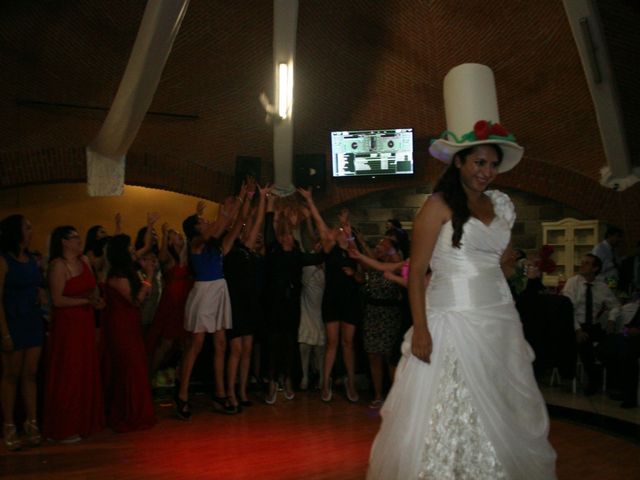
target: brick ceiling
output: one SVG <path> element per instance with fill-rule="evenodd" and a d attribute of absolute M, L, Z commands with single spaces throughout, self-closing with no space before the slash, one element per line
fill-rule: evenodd
<path fill-rule="evenodd" d="M 554 171 L 574 172 L 597 182 L 605 159 L 595 115 L 584 74 L 561 1 L 371 0 L 300 0 L 295 95 L 295 153 L 328 153 L 331 130 L 414 127 L 418 162 L 428 162 L 428 139 L 445 129 L 441 82 L 448 69 L 466 62 L 485 63 L 496 75 L 501 121 L 526 148 L 525 158 L 553 166 Z M 106 111 L 114 97 L 146 4 L 141 0 L 53 0 L 5 2 L 0 22 L 0 154 L 32 148 L 83 147 L 97 134 Z M 272 135 L 257 97 L 261 91 L 272 92 L 272 1 L 266 0 L 242 1 L 192 0 L 150 109 L 152 112 L 186 115 L 186 118 L 148 114 L 131 149 L 131 154 L 164 156 L 178 172 L 184 165 L 197 164 L 227 175 L 233 174 L 236 155 L 256 155 L 270 162 Z M 640 73 L 638 38 L 640 12 L 634 1 L 599 1 L 607 34 L 615 47 L 613 55 L 630 148 L 635 159 L 640 151 L 640 103 L 637 86 Z"/>

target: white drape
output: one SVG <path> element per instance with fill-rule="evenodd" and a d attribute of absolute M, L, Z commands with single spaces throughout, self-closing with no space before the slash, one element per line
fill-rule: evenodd
<path fill-rule="evenodd" d="M 124 74 L 111 108 L 99 133 L 87 148 L 87 161 L 88 191 L 91 196 L 104 196 L 119 195 L 123 194 L 125 167 L 125 156 L 138 131 L 155 93 L 165 64 L 189 4 L 189 0 L 149 0 Z"/>

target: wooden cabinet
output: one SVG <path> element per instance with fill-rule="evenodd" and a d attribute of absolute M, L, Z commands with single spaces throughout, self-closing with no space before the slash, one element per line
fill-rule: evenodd
<path fill-rule="evenodd" d="M 597 220 L 579 220 L 572 218 L 568 218 L 555 222 L 542 222 L 543 236 L 543 244 L 553 246 L 554 252 L 551 258 L 557 263 L 557 269 L 552 275 L 544 274 L 543 283 L 549 286 L 556 286 L 559 280 L 565 280 L 577 273 L 580 265 L 581 259 L 586 253 L 590 253 L 599 240 L 599 225 Z"/>

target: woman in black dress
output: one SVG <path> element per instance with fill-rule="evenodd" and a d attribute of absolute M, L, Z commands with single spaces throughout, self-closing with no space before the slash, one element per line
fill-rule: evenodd
<path fill-rule="evenodd" d="M 257 256 L 254 250 L 257 243 L 258 236 L 263 226 L 266 204 L 266 197 L 272 189 L 268 187 L 263 188 L 257 187 L 259 191 L 259 202 L 255 217 L 252 222 L 246 222 L 243 230 L 224 260 L 224 271 L 229 291 L 233 320 L 233 327 L 226 332 L 230 351 L 227 364 L 227 393 L 230 405 L 237 409 L 239 405 L 244 406 L 252 405 L 247 396 L 247 386 L 253 343 L 253 337 L 260 314 L 261 306 L 256 278 L 257 272 Z M 239 403 L 236 397 L 235 384 L 239 367 L 240 373 L 239 392 Z M 250 201 L 243 205 L 242 215 L 245 219 Z"/>
<path fill-rule="evenodd" d="M 326 326 L 327 342 L 325 352 L 321 400 L 328 402 L 332 399 L 332 385 L 331 374 L 337 351 L 338 341 L 341 340 L 343 358 L 346 371 L 345 385 L 347 400 L 356 403 L 359 399 L 354 383 L 355 371 L 355 359 L 353 339 L 361 317 L 361 305 L 359 293 L 359 285 L 363 280 L 358 262 L 350 257 L 348 252 L 350 248 L 356 248 L 356 243 L 351 226 L 347 222 L 337 228 L 329 229 L 316 208 L 310 191 L 298 189 L 299 193 L 305 198 L 318 229 L 326 255 L 325 262 L 325 289 L 322 307 L 323 320 Z"/>

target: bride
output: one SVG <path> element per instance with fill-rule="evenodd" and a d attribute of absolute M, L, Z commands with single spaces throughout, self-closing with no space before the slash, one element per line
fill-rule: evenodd
<path fill-rule="evenodd" d="M 549 423 L 545 405 L 534 378 L 532 368 L 533 353 L 523 336 L 521 324 L 500 265 L 510 243 L 510 231 L 515 219 L 514 207 L 506 194 L 485 190 L 498 174 L 513 168 L 522 158 L 523 150 L 499 123 L 493 73 L 484 65 L 466 64 L 452 69 L 445 79 L 444 93 L 448 124 L 447 139 L 440 138 L 430 147 L 430 153 L 450 165 L 415 218 L 408 289 L 414 326 L 406 334 L 394 384 L 381 412 L 382 424 L 371 451 L 368 480 L 451 479 L 555 479 L 555 453 L 547 439 Z M 424 277 L 429 266 L 433 273 L 427 289 Z"/>

